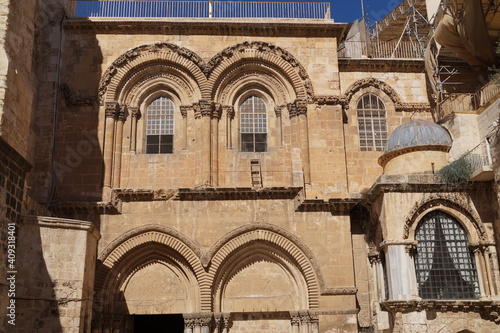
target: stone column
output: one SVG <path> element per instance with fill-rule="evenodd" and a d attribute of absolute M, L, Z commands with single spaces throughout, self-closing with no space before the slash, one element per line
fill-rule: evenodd
<path fill-rule="evenodd" d="M 310 166 L 309 141 L 308 132 L 307 109 L 307 100 L 296 100 L 297 110 L 297 114 L 299 118 L 300 145 L 301 149 L 303 162 L 305 183 L 310 185 L 311 181 Z"/>
<path fill-rule="evenodd" d="M 126 105 L 124 105 L 119 108 L 118 117 L 118 121 L 116 127 L 115 144 L 113 164 L 113 173 L 112 188 L 119 188 L 120 186 L 121 171 L 121 167 L 123 144 L 123 133 L 124 123 L 127 117 L 127 113 L 128 113 Z"/>
<path fill-rule="evenodd" d="M 319 333 L 319 318 L 318 314 L 314 313 L 310 313 L 311 329 L 310 333 Z"/>
<path fill-rule="evenodd" d="M 480 297 L 482 298 L 488 296 L 489 296 L 489 294 L 486 289 L 487 289 L 487 276 L 485 271 L 484 260 L 484 256 L 482 252 L 482 246 L 480 245 L 475 245 L 477 246 L 472 246 L 472 250 L 474 255 L 475 262 L 477 267 L 476 268 L 478 275 L 478 280 L 480 292 Z"/>
<path fill-rule="evenodd" d="M 182 116 L 183 122 L 183 131 L 182 146 L 182 150 L 186 150 L 187 148 L 187 137 L 188 139 L 187 128 L 188 128 L 187 115 L 188 111 L 192 110 L 192 106 L 188 106 L 182 105 L 184 106 L 180 106 L 180 111 Z"/>
<path fill-rule="evenodd" d="M 103 191 L 106 193 L 102 193 L 106 196 L 110 194 L 109 188 L 111 188 L 112 176 L 112 170 L 114 142 L 114 138 L 115 120 L 117 116 L 117 109 L 118 103 L 115 101 L 105 101 L 105 128 L 104 149 L 103 156 L 104 164 Z"/>
<path fill-rule="evenodd" d="M 226 145 L 227 149 L 233 149 L 233 144 L 232 137 L 233 133 L 232 124 L 235 115 L 235 111 L 233 106 L 227 106 L 227 105 L 222 107 L 223 113 L 227 114 L 226 115 Z"/>
<path fill-rule="evenodd" d="M 137 125 L 138 121 L 141 117 L 141 113 L 139 107 L 135 106 L 133 107 L 129 107 L 129 110 L 131 114 L 132 118 L 131 130 L 130 147 L 130 151 L 132 152 L 136 152 L 137 142 Z"/>
<path fill-rule="evenodd" d="M 380 274 L 383 270 L 380 253 L 369 253 L 368 258 L 372 268 L 373 279 L 374 289 L 374 297 L 375 301 L 383 301 L 385 298 L 385 289 L 383 280 L 383 276 Z"/>
<path fill-rule="evenodd" d="M 311 325 L 309 313 L 306 311 L 302 312 L 299 312 L 300 320 L 300 324 L 299 329 L 300 327 L 300 333 L 310 333 L 311 331 Z"/>
<path fill-rule="evenodd" d="M 299 333 L 300 319 L 298 312 L 292 312 L 290 313 L 291 317 L 291 328 L 290 333 Z"/>
<path fill-rule="evenodd" d="M 274 109 L 278 125 L 277 127 L 278 131 L 278 135 L 279 145 L 281 148 L 283 145 L 283 133 L 282 114 L 282 110 L 283 106 L 279 105 L 281 106 L 276 106 Z"/>
<path fill-rule="evenodd" d="M 230 331 L 231 322 L 230 321 L 230 313 L 224 313 L 223 315 L 222 313 L 223 328 L 222 332 L 225 333 L 229 333 Z"/>
<path fill-rule="evenodd" d="M 297 100 L 293 103 L 286 104 L 288 109 L 290 118 L 292 134 L 292 142 L 300 148 L 303 172 L 304 172 L 304 180 L 306 184 L 310 184 L 310 165 L 308 136 L 307 113 L 307 102 L 304 100 Z"/>
<path fill-rule="evenodd" d="M 194 323 L 194 318 L 188 317 L 189 316 L 184 316 L 185 326 L 184 333 L 193 333 L 194 329 L 195 321 Z"/>
<path fill-rule="evenodd" d="M 214 186 L 218 186 L 218 172 L 219 174 L 218 165 L 218 161 L 219 157 L 218 154 L 219 132 L 218 128 L 222 110 L 220 104 L 214 102 L 214 106 L 212 110 L 211 121 L 211 172 L 210 183 Z"/>
<path fill-rule="evenodd" d="M 200 319 L 201 333 L 210 333 L 210 328 L 212 319 L 212 315 L 211 314 L 209 315 L 202 315 Z"/>
<path fill-rule="evenodd" d="M 417 297 L 415 294 L 416 286 L 414 274 L 413 262 L 407 250 L 407 245 L 417 244 L 415 241 L 402 240 L 400 241 L 389 240 L 384 242 L 380 245 L 384 250 L 386 254 L 386 260 L 390 295 L 389 296 L 391 300 L 409 300 Z"/>
<path fill-rule="evenodd" d="M 203 143 L 202 160 L 202 183 L 206 185 L 208 184 L 211 185 L 211 158 L 212 154 L 211 149 L 211 119 L 213 111 L 214 105 L 213 101 L 207 100 L 200 100 L 198 106 L 199 104 L 199 116 L 201 116 L 202 122 L 202 139 Z"/>

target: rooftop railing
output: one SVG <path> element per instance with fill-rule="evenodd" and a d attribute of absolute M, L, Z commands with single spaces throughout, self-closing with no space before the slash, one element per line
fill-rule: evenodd
<path fill-rule="evenodd" d="M 326 2 L 262 2 L 240 1 L 177 1 L 155 0 L 141 0 L 137 1 L 127 0 L 76 0 L 76 17 L 80 17 L 147 18 L 282 18 L 305 19 L 330 19 L 330 3 Z"/>
<path fill-rule="evenodd" d="M 338 46 L 338 58 L 366 58 L 399 59 L 422 59 L 424 51 L 418 43 L 414 42 L 394 42 L 372 41 L 367 42 L 363 41 L 345 41 Z"/>

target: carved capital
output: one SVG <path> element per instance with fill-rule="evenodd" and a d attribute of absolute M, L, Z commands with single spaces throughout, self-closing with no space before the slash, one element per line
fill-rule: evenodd
<path fill-rule="evenodd" d="M 214 119 L 220 119 L 222 114 L 222 108 L 220 104 L 215 102 L 212 111 L 211 118 Z"/>
<path fill-rule="evenodd" d="M 282 111 L 283 107 L 287 107 L 284 105 L 278 105 L 280 106 L 275 106 L 274 109 L 276 117 L 279 118 L 282 116 Z"/>
<path fill-rule="evenodd" d="M 233 106 L 228 105 L 224 105 L 223 107 L 222 105 L 222 111 L 227 115 L 225 116 L 229 119 L 234 119 L 235 115 L 235 111 Z"/>
<path fill-rule="evenodd" d="M 105 114 L 106 118 L 115 118 L 117 117 L 117 113 L 118 103 L 117 101 L 106 101 L 105 104 Z"/>
<path fill-rule="evenodd" d="M 215 105 L 215 103 L 211 100 L 200 100 L 199 102 L 200 112 L 202 117 L 212 117 L 214 111 Z"/>
<path fill-rule="evenodd" d="M 300 324 L 300 317 L 297 313 L 297 315 L 292 315 L 291 318 L 291 326 L 299 326 Z"/>
<path fill-rule="evenodd" d="M 187 328 L 194 329 L 195 325 L 195 319 L 193 318 L 185 318 L 185 325 Z"/>
<path fill-rule="evenodd" d="M 417 249 L 417 244 L 413 243 L 415 244 L 409 244 L 405 245 L 405 252 L 408 253 L 411 258 L 415 257 Z"/>
<path fill-rule="evenodd" d="M 288 103 L 287 106 L 288 111 L 290 119 L 291 118 L 296 117 L 298 115 L 297 112 L 297 108 L 295 104 L 293 103 Z"/>
<path fill-rule="evenodd" d="M 301 115 L 307 115 L 307 100 L 301 99 L 297 99 L 292 103 L 288 103 L 287 106 L 289 113 L 290 118 Z"/>
<path fill-rule="evenodd" d="M 370 263 L 372 266 L 376 264 L 381 264 L 382 259 L 380 254 L 379 252 L 375 252 L 373 253 L 369 253 L 368 255 L 368 259 Z"/>
<path fill-rule="evenodd" d="M 299 312 L 300 322 L 302 325 L 306 325 L 310 323 L 311 323 L 311 318 L 308 312 L 307 311 L 305 312 Z"/>
<path fill-rule="evenodd" d="M 135 106 L 130 106 L 132 107 L 128 107 L 129 112 L 130 111 L 132 118 L 139 120 L 142 116 L 141 112 L 139 107 Z"/>
<path fill-rule="evenodd" d="M 126 119 L 128 115 L 128 109 L 126 105 L 123 105 L 119 107 L 117 114 L 118 120 L 123 122 L 127 120 Z"/>
<path fill-rule="evenodd" d="M 180 111 L 183 118 L 187 118 L 187 115 L 188 111 L 192 111 L 193 110 L 193 106 L 183 105 L 180 106 Z"/>

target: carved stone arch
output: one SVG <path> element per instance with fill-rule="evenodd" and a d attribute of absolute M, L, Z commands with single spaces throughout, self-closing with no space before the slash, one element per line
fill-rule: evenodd
<path fill-rule="evenodd" d="M 174 229 L 158 225 L 146 225 L 131 230 L 121 235 L 106 247 L 98 258 L 100 262 L 97 267 L 95 284 L 96 300 L 96 310 L 100 312 L 111 311 L 121 289 L 128 278 L 149 262 L 167 262 L 190 281 L 197 290 L 196 303 L 196 311 L 204 311 L 210 308 L 210 286 L 207 282 L 205 271 L 201 263 L 201 251 L 192 241 Z"/>
<path fill-rule="evenodd" d="M 287 51 L 270 43 L 257 41 L 245 42 L 228 47 L 217 54 L 209 61 L 205 69 L 209 84 L 212 88 L 211 96 L 215 95 L 217 89 L 227 74 L 237 67 L 239 68 L 247 62 L 258 63 L 268 66 L 278 72 L 283 79 L 290 83 L 298 99 L 306 99 L 312 102 L 314 94 L 312 83 L 305 69 L 293 55 Z"/>
<path fill-rule="evenodd" d="M 382 91 L 389 96 L 389 97 L 395 105 L 401 105 L 401 100 L 399 96 L 393 88 L 384 82 L 375 78 L 371 77 L 369 78 L 365 78 L 357 81 L 352 84 L 343 94 L 343 98 L 346 102 L 346 107 L 348 107 L 352 97 L 356 92 L 364 88 L 373 87 Z"/>
<path fill-rule="evenodd" d="M 153 64 L 174 64 L 180 68 L 187 75 L 192 77 L 197 84 L 199 90 L 201 95 L 209 91 L 205 76 L 203 72 L 206 66 L 203 60 L 199 56 L 189 49 L 168 43 L 157 43 L 153 44 L 142 45 L 129 50 L 120 56 L 107 68 L 100 81 L 98 90 L 99 100 L 101 104 L 106 100 L 116 100 L 120 93 L 119 87 L 125 85 L 127 77 L 136 72 Z"/>
<path fill-rule="evenodd" d="M 262 64 L 246 63 L 241 67 L 233 68 L 224 78 L 220 83 L 217 88 L 214 99 L 219 101 L 224 105 L 234 105 L 234 99 L 246 89 L 254 89 L 266 91 L 266 93 L 273 97 L 274 105 L 283 105 L 296 99 L 292 86 L 272 68 Z"/>
<path fill-rule="evenodd" d="M 424 216 L 428 213 L 436 210 L 440 210 L 454 217 L 464 228 L 468 236 L 469 242 L 488 241 L 488 236 L 486 230 L 480 219 L 479 215 L 466 199 L 462 200 L 459 196 L 452 200 L 439 194 L 433 194 L 431 197 L 422 202 L 416 203 L 405 219 L 404 232 L 404 239 L 414 238 L 415 231 L 418 224 Z"/>
<path fill-rule="evenodd" d="M 149 95 L 153 90 L 161 88 L 170 90 L 179 100 L 182 105 L 189 105 L 199 100 L 201 95 L 197 88 L 196 83 L 193 79 L 174 66 L 163 64 L 154 64 L 135 73 L 128 78 L 122 88 L 117 100 L 123 100 L 126 105 L 140 105 L 145 96 Z"/>
<path fill-rule="evenodd" d="M 231 267 L 239 258 L 246 259 L 248 254 L 244 250 L 248 248 L 264 257 L 263 248 L 266 248 L 265 255 L 274 258 L 275 261 L 286 261 L 289 265 L 293 265 L 300 273 L 304 280 L 307 291 L 307 300 L 309 308 L 314 309 L 319 307 L 319 296 L 320 292 L 326 289 L 319 265 L 315 259 L 313 253 L 295 236 L 291 233 L 274 225 L 263 223 L 256 223 L 241 227 L 227 234 L 215 244 L 203 259 L 205 265 L 210 264 L 208 268 L 208 276 L 214 288 L 220 288 L 223 280 L 228 278 L 225 274 L 224 268 Z M 214 294 L 217 294 L 217 290 L 213 290 Z"/>

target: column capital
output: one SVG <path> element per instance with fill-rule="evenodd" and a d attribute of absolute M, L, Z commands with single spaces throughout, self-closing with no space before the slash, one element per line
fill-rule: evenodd
<path fill-rule="evenodd" d="M 180 111 L 183 118 L 185 118 L 187 117 L 187 113 L 194 110 L 192 105 L 181 105 L 180 107 Z"/>
<path fill-rule="evenodd" d="M 296 99 L 293 103 L 289 103 L 286 105 L 288 109 L 290 118 L 301 115 L 307 115 L 307 100 L 303 99 Z"/>
<path fill-rule="evenodd" d="M 131 115 L 134 119 L 139 120 L 142 116 L 140 109 L 138 106 L 132 106 L 128 107 L 129 111 L 130 111 Z"/>
<path fill-rule="evenodd" d="M 234 106 L 230 105 L 224 105 L 223 107 L 222 105 L 222 110 L 226 115 L 226 117 L 230 119 L 234 119 L 235 115 L 235 111 Z"/>
<path fill-rule="evenodd" d="M 117 116 L 119 121 L 125 122 L 128 115 L 128 109 L 127 105 L 120 105 L 117 112 Z"/>
<path fill-rule="evenodd" d="M 117 114 L 118 104 L 118 102 L 114 100 L 108 100 L 104 102 L 105 110 L 105 114 L 106 118 L 116 118 Z"/>

